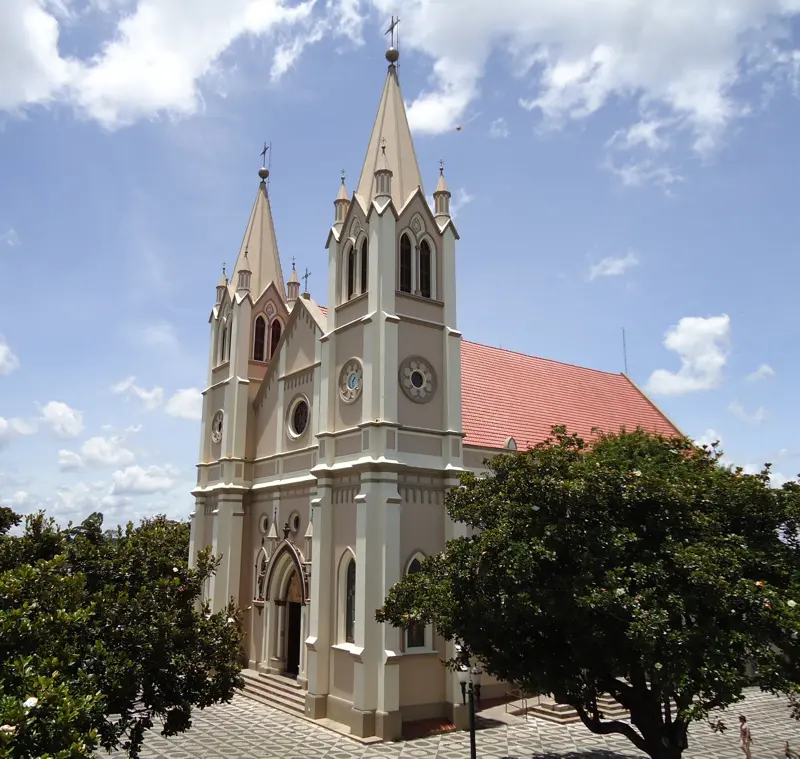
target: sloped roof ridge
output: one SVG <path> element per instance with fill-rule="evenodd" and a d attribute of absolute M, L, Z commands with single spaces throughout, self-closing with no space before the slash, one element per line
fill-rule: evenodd
<path fill-rule="evenodd" d="M 462 339 L 462 343 L 505 353 L 567 367 L 596 373 L 612 377 L 627 377 L 622 373 L 606 371 L 554 359 L 539 356 L 497 346 L 493 346 L 464 339 Z"/>

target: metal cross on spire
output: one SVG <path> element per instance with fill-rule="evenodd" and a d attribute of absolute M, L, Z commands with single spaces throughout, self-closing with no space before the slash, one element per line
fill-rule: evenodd
<path fill-rule="evenodd" d="M 400 21 L 399 17 L 392 16 L 390 25 L 384 34 L 391 34 L 391 47 L 394 48 L 395 46 L 395 29 L 398 25 Z M 399 33 L 398 36 L 399 39 Z"/>
<path fill-rule="evenodd" d="M 345 183 L 346 178 L 346 174 L 345 169 L 342 169 L 341 172 L 341 182 L 343 186 Z"/>
<path fill-rule="evenodd" d="M 269 147 L 265 141 L 263 149 L 260 154 L 262 158 L 262 168 L 266 168 L 266 158 Z"/>
<path fill-rule="evenodd" d="M 439 163 L 440 175 L 443 175 L 444 167 L 444 160 L 442 159 L 440 159 Z"/>
<path fill-rule="evenodd" d="M 382 152 L 385 154 L 386 148 L 386 139 L 385 137 L 381 137 L 380 143 Z"/>
<path fill-rule="evenodd" d="M 305 272 L 302 278 L 304 281 L 304 291 L 308 293 L 308 279 L 311 275 L 310 271 L 309 273 L 307 266 Z"/>

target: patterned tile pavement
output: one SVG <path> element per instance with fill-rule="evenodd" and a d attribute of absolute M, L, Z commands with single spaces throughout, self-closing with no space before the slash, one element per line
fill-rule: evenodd
<path fill-rule="evenodd" d="M 364 745 L 347 737 L 237 695 L 232 703 L 196 712 L 192 729 L 182 736 L 166 739 L 154 733 L 147 737 L 142 759 L 468 759 L 469 739 L 467 733 L 452 733 L 397 743 Z M 477 755 L 483 759 L 632 759 L 642 756 L 624 738 L 595 736 L 582 726 L 558 726 L 530 718 L 527 722 L 483 728 L 477 732 Z M 683 755 L 689 759 L 740 759 L 743 755 L 738 743 L 737 714 L 746 713 L 754 738 L 753 759 L 782 759 L 784 743 L 788 739 L 794 752 L 800 750 L 800 724 L 791 719 L 784 701 L 753 689 L 745 700 L 725 716 L 729 729 L 724 735 L 714 734 L 706 724 L 696 724 L 691 729 L 689 750 Z"/>

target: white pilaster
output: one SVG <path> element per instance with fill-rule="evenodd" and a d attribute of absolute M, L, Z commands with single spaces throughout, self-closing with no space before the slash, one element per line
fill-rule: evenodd
<path fill-rule="evenodd" d="M 215 514 L 212 549 L 215 556 L 221 555 L 221 562 L 211 580 L 212 611 L 216 612 L 226 607 L 230 600 L 239 601 L 241 554 L 243 520 L 244 514 L 241 494 L 226 493 L 219 495 Z"/>
<path fill-rule="evenodd" d="M 317 483 L 317 496 L 311 500 L 313 525 L 311 582 L 310 595 L 311 599 L 308 622 L 306 675 L 308 680 L 308 693 L 305 713 L 315 719 L 326 716 L 326 702 L 329 686 L 331 646 L 333 642 L 331 638 L 333 623 L 333 606 L 331 602 L 334 591 L 333 582 L 334 577 L 332 492 L 330 480 L 322 478 Z"/>
<path fill-rule="evenodd" d="M 204 541 L 206 518 L 205 512 L 206 498 L 202 494 L 195 496 L 195 507 L 191 517 L 189 556 L 189 567 L 192 569 L 196 568 L 197 553 L 205 547 Z"/>

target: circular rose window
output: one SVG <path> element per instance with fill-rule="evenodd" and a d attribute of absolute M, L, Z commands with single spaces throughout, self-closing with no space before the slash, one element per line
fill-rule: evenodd
<path fill-rule="evenodd" d="M 349 404 L 355 402 L 361 394 L 362 386 L 363 369 L 360 359 L 354 358 L 345 363 L 340 373 L 339 386 L 340 397 L 344 402 Z"/>
<path fill-rule="evenodd" d="M 289 424 L 289 432 L 294 437 L 299 437 L 303 435 L 308 427 L 309 419 L 309 406 L 307 400 L 303 397 L 299 397 L 291 406 L 288 420 Z"/>
<path fill-rule="evenodd" d="M 418 403 L 426 403 L 432 398 L 436 390 L 436 374 L 429 361 L 417 356 L 407 358 L 401 363 L 399 371 L 399 378 L 401 389 L 408 398 Z"/>

